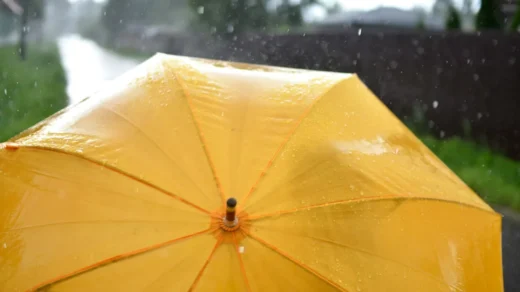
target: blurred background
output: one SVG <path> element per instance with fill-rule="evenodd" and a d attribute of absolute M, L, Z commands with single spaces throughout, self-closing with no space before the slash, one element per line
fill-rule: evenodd
<path fill-rule="evenodd" d="M 109 81 L 158 52 L 208 58 L 329 71 L 355 72 L 386 105 L 421 138 L 438 156 L 487 202 L 504 215 L 503 232 L 504 267 L 506 291 L 520 291 L 520 182 L 520 1 L 512 0 L 160 0 L 0 0 L 0 141 L 4 141 L 68 105 L 83 99 L 101 88 Z"/>

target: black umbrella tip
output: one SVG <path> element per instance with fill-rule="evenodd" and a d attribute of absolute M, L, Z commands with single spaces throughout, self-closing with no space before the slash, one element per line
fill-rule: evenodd
<path fill-rule="evenodd" d="M 229 198 L 226 203 L 227 207 L 230 208 L 235 208 L 237 204 L 237 200 L 234 198 Z"/>

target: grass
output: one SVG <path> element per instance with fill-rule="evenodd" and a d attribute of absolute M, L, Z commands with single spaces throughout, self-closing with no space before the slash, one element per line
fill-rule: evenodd
<path fill-rule="evenodd" d="M 63 108 L 67 105 L 66 84 L 66 77 L 60 62 L 58 49 L 54 46 L 40 46 L 29 47 L 27 61 L 21 61 L 17 54 L 17 47 L 13 46 L 0 47 L 0 142 L 5 141 Z"/>
<path fill-rule="evenodd" d="M 478 145 L 474 142 L 466 141 L 460 138 L 451 138 L 443 141 L 429 136 L 419 135 L 422 141 L 449 167 L 469 186 L 487 202 L 494 205 L 500 205 L 510 207 L 520 212 L 520 162 L 508 158 L 498 153 L 494 153 L 486 147 Z"/>

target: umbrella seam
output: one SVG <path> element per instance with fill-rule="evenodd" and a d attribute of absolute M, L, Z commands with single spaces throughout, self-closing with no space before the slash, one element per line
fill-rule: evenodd
<path fill-rule="evenodd" d="M 232 235 L 234 245 L 236 254 L 237 254 L 238 260 L 239 260 L 240 268 L 242 274 L 246 285 L 247 291 L 252 291 L 247 275 L 245 268 L 245 267 L 242 256 L 239 251 L 239 247 L 235 232 L 233 232 Z"/>
<path fill-rule="evenodd" d="M 293 233 L 291 235 L 295 237 L 304 237 L 312 239 L 317 241 L 321 241 L 330 244 L 339 246 L 355 252 L 361 253 L 393 263 L 399 265 L 416 272 L 425 274 L 431 279 L 440 284 L 442 284 L 455 289 L 455 291 L 462 291 L 457 287 L 455 285 L 449 284 L 436 277 L 436 276 L 423 270 L 409 266 L 403 263 L 397 261 L 377 254 L 369 251 L 344 244 L 338 242 L 317 237 L 309 236 L 299 236 Z"/>
<path fill-rule="evenodd" d="M 304 270 L 314 275 L 331 286 L 339 290 L 340 291 L 348 292 L 349 291 L 340 286 L 328 279 L 324 276 L 310 267 L 303 263 L 297 260 L 290 256 L 286 253 L 277 248 L 273 245 L 248 232 L 247 231 L 248 236 L 249 236 L 260 243 L 284 257 L 292 262 Z"/>
<path fill-rule="evenodd" d="M 175 70 L 170 68 L 170 72 L 171 71 L 180 87 L 185 98 L 192 118 L 195 124 L 196 130 L 197 128 L 197 133 L 201 142 L 209 164 L 212 171 L 213 175 L 216 185 L 221 197 L 223 203 L 226 200 L 219 177 L 217 175 L 215 165 L 209 153 L 209 150 L 203 134 L 201 130 L 200 125 L 198 121 L 195 116 L 195 115 L 191 101 L 191 97 L 185 87 L 184 83 L 180 77 Z"/>
<path fill-rule="evenodd" d="M 312 110 L 316 108 L 316 104 L 320 101 L 330 92 L 337 86 L 345 82 L 350 79 L 348 77 L 344 77 L 332 85 L 327 90 L 317 97 L 305 111 L 298 119 L 295 126 L 287 136 L 282 143 L 275 152 L 273 156 L 269 161 L 254 184 L 244 198 L 242 204 L 244 204 L 249 199 L 256 189 L 260 183 L 265 177 L 277 158 L 278 158 L 288 143 L 294 135 L 306 117 L 308 117 L 312 111 Z"/>
<path fill-rule="evenodd" d="M 217 241 L 213 249 L 208 258 L 205 262 L 203 266 L 197 275 L 197 276 L 192 284 L 188 290 L 189 291 L 193 291 L 196 287 L 202 277 L 203 274 L 209 264 L 215 253 L 218 247 L 222 244 L 223 240 L 223 239 L 221 236 Z"/>
<path fill-rule="evenodd" d="M 374 196 L 376 197 L 371 197 L 355 199 L 343 200 L 321 204 L 314 205 L 303 207 L 293 209 L 261 214 L 257 215 L 249 215 L 249 220 L 253 221 L 282 215 L 286 215 L 303 211 L 335 205 L 350 203 L 354 204 L 366 201 L 373 201 L 396 200 L 400 200 L 404 201 L 408 200 L 413 201 L 434 201 L 449 204 L 453 204 L 468 208 L 474 209 L 488 214 L 497 217 L 501 217 L 501 215 L 493 211 L 488 210 L 472 205 L 465 203 L 454 201 L 436 198 L 417 197 L 399 196 Z"/>
<path fill-rule="evenodd" d="M 96 160 L 79 154 L 74 152 L 70 152 L 65 150 L 54 148 L 46 146 L 34 145 L 26 145 L 22 144 L 18 146 L 21 150 L 22 148 L 29 149 L 35 149 L 44 151 L 48 151 L 76 157 L 98 165 L 127 177 L 161 192 L 170 197 L 176 199 L 181 202 L 185 204 L 206 214 L 211 214 L 211 212 L 197 205 L 190 202 L 179 196 L 161 188 L 143 179 L 141 179 L 131 174 L 119 169 Z"/>
<path fill-rule="evenodd" d="M 193 237 L 211 232 L 216 229 L 212 228 L 208 228 L 208 229 L 171 240 L 157 244 L 132 251 L 118 255 L 105 259 L 71 272 L 54 278 L 39 284 L 26 291 L 36 291 L 50 286 L 66 280 L 94 270 L 110 264 L 116 263 L 130 258 L 136 256 L 141 255 L 148 252 L 156 250 L 175 243 L 182 240 L 188 239 Z"/>

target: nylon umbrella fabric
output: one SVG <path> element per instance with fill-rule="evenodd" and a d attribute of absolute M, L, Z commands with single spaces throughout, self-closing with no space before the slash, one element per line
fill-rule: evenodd
<path fill-rule="evenodd" d="M 88 98 L 61 111 L 0 146 L 0 291 L 439 291 L 503 291 L 501 247 L 501 217 L 458 178 L 391 113 L 355 74 L 302 70 L 157 54 Z M 227 199 L 236 198 L 237 224 L 226 226 Z"/>

